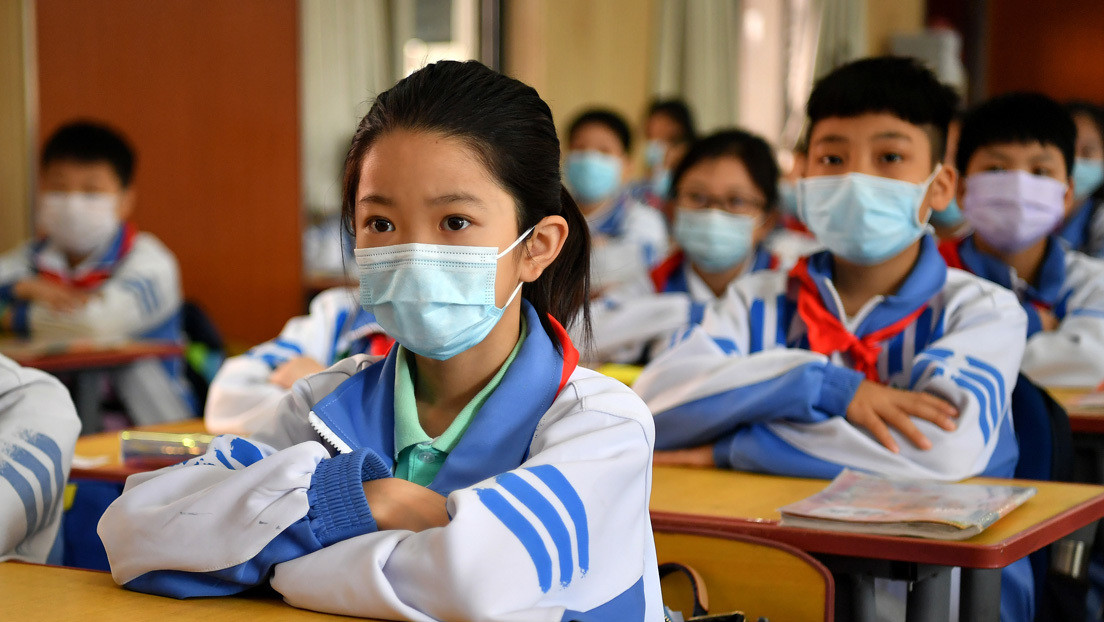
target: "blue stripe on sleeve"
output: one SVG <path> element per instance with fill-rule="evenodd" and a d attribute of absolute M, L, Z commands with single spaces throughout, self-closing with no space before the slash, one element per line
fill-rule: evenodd
<path fill-rule="evenodd" d="M 981 360 L 971 356 L 966 356 L 966 360 L 968 364 L 981 370 L 991 375 L 996 381 L 998 389 L 998 394 L 1003 403 L 1005 397 L 1008 393 L 1005 386 L 1004 378 L 1000 371 L 995 368 L 991 365 Z"/>
<path fill-rule="evenodd" d="M 561 517 L 552 504 L 546 499 L 530 484 L 513 472 L 508 472 L 496 477 L 496 483 L 524 504 L 544 525 L 556 547 L 559 560 L 560 585 L 566 587 L 572 580 L 574 559 L 570 535 Z"/>
<path fill-rule="evenodd" d="M 963 369 L 958 372 L 961 376 L 974 381 L 983 389 L 984 389 L 988 399 L 984 405 L 979 403 L 980 415 L 986 416 L 989 423 L 989 428 L 994 428 L 1001 415 L 997 407 L 1002 402 L 1002 397 L 997 395 L 994 383 L 991 377 L 967 369 Z"/>
<path fill-rule="evenodd" d="M 344 331 L 344 326 L 348 319 L 348 310 L 341 310 L 336 317 L 334 326 L 335 326 L 329 350 L 329 364 L 333 364 L 338 353 L 339 343 Z"/>
<path fill-rule="evenodd" d="M 749 324 L 748 328 L 749 338 L 749 353 L 755 353 L 763 350 L 763 335 L 766 330 L 764 323 L 764 300 L 756 298 L 752 303 L 749 310 Z"/>
<path fill-rule="evenodd" d="M 55 493 L 52 484 L 52 478 L 46 466 L 42 464 L 36 456 L 26 449 L 17 445 L 12 445 L 6 451 L 7 455 L 18 464 L 29 470 L 38 481 L 38 486 L 42 493 L 42 507 L 43 513 L 40 520 L 43 524 L 49 520 L 48 508 L 52 506 Z M 36 530 L 42 525 L 30 525 L 28 530 Z"/>
<path fill-rule="evenodd" d="M 891 377 L 903 370 L 903 353 L 904 333 L 902 332 L 895 335 L 890 342 L 887 354 L 887 376 Z"/>
<path fill-rule="evenodd" d="M 18 471 L 12 464 L 0 459 L 0 478 L 7 481 L 19 496 L 24 505 L 27 528 L 27 533 L 33 532 L 38 521 L 37 503 L 33 489 L 28 481 Z"/>
<path fill-rule="evenodd" d="M 975 386 L 962 376 L 957 376 L 952 380 L 960 387 L 965 389 L 973 394 L 979 405 L 979 426 L 983 436 L 983 440 L 987 443 L 990 433 L 990 424 L 984 408 L 985 398 L 980 389 Z"/>
<path fill-rule="evenodd" d="M 635 584 L 614 598 L 597 607 L 585 612 L 566 610 L 561 618 L 561 622 L 599 622 L 644 620 L 646 608 L 646 601 L 643 583 L 643 576 Z"/>
<path fill-rule="evenodd" d="M 787 339 L 793 318 L 795 308 L 789 303 L 785 294 L 781 294 L 777 296 L 776 304 L 776 308 L 778 315 L 776 338 L 776 344 L 783 347 L 787 346 Z"/>
<path fill-rule="evenodd" d="M 1091 317 L 1104 319 L 1104 310 L 1088 309 L 1074 309 L 1069 315 L 1072 317 Z"/>
<path fill-rule="evenodd" d="M 278 337 L 272 341 L 273 344 L 291 351 L 297 354 L 302 355 L 303 352 L 301 347 L 295 343 Z"/>
<path fill-rule="evenodd" d="M 517 510 L 496 490 L 488 488 L 482 488 L 475 491 L 478 497 L 489 510 L 515 535 L 526 550 L 534 564 L 538 577 L 538 581 L 542 592 L 547 593 L 551 588 L 552 561 L 549 554 L 537 531 L 518 510 Z"/>
<path fill-rule="evenodd" d="M 691 326 L 699 325 L 702 321 L 704 316 L 706 305 L 702 303 L 691 302 L 689 311 L 688 324 Z"/>
<path fill-rule="evenodd" d="M 54 489 L 55 493 L 53 505 L 44 509 L 47 516 L 52 516 L 53 510 L 62 497 L 58 492 L 63 489 L 65 481 L 65 474 L 62 463 L 62 453 L 58 445 L 52 438 L 42 433 L 27 430 L 21 436 L 25 441 L 45 454 L 52 462 L 54 478 Z"/>
<path fill-rule="evenodd" d="M 914 325 L 915 327 L 914 344 L 913 353 L 921 352 L 929 345 L 931 336 L 933 319 L 933 313 L 930 306 L 925 308 Z"/>
<path fill-rule="evenodd" d="M 560 500 L 574 523 L 578 548 L 579 566 L 584 575 L 589 570 L 589 532 L 585 507 L 580 497 L 565 476 L 555 467 L 551 465 L 540 465 L 526 469 L 538 477 Z"/>

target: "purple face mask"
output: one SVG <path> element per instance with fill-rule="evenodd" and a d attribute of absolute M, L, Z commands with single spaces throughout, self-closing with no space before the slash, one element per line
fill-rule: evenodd
<path fill-rule="evenodd" d="M 966 193 L 961 207 L 964 217 L 983 240 L 1002 252 L 1013 253 L 1021 251 L 1052 232 L 1064 215 L 1066 185 L 1052 178 L 1035 175 L 1019 170 L 974 173 L 966 179 Z"/>

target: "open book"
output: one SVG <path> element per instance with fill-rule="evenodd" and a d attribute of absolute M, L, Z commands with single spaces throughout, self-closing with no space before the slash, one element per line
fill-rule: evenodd
<path fill-rule="evenodd" d="M 955 540 L 960 540 L 976 535 L 1034 495 L 1037 489 L 1030 487 L 944 483 L 921 480 L 888 479 L 844 469 L 822 492 L 778 509 L 782 514 L 781 525 L 806 528 Z"/>

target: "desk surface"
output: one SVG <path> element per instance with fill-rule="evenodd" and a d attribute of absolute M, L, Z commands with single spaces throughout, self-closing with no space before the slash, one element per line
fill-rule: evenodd
<path fill-rule="evenodd" d="M 164 358 L 182 355 L 183 350 L 180 344 L 168 341 L 134 340 L 99 342 L 92 340 L 56 341 L 0 339 L 0 352 L 23 366 L 36 368 L 49 372 L 55 372 L 120 366 L 143 358 Z"/>
<path fill-rule="evenodd" d="M 13 562 L 0 563 L 0 598 L 4 618 L 12 620 L 83 620 L 89 622 L 124 620 L 132 622 L 175 620 L 264 620 L 268 622 L 324 621 L 350 618 L 297 609 L 274 597 L 224 597 L 181 600 L 133 592 L 117 587 L 109 573 Z"/>
<path fill-rule="evenodd" d="M 70 472 L 70 478 L 75 479 L 110 481 L 122 483 L 130 475 L 148 469 L 124 466 L 120 460 L 119 430 L 88 435 L 79 437 L 76 443 L 75 454 L 81 458 L 98 461 L 98 465 L 85 467 L 74 464 Z M 182 421 L 144 426 L 129 429 L 136 430 L 180 433 L 202 433 L 206 431 L 202 419 L 197 418 Z"/>
<path fill-rule="evenodd" d="M 975 537 L 960 542 L 812 530 L 780 526 L 777 508 L 819 492 L 828 484 L 826 480 L 791 478 L 713 469 L 655 466 L 651 504 L 653 525 L 656 531 L 701 528 L 724 529 L 787 543 L 808 552 L 976 568 L 1000 568 L 1104 516 L 1104 486 L 1047 482 L 1018 482 L 1038 488 L 1037 494 L 1023 505 Z M 967 482 L 1007 484 L 1013 480 L 974 477 Z"/>
<path fill-rule="evenodd" d="M 1076 433 L 1097 434 L 1104 434 L 1104 409 L 1082 407 L 1077 404 L 1077 400 L 1082 396 L 1095 391 L 1089 387 L 1080 388 L 1076 387 L 1048 387 L 1047 392 L 1066 409 L 1069 417 L 1071 430 Z"/>

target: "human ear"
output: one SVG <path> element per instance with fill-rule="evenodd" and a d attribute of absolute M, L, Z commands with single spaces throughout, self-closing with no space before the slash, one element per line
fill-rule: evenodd
<path fill-rule="evenodd" d="M 1064 198 L 1064 203 L 1063 220 L 1071 214 L 1075 207 L 1075 193 L 1072 179 L 1068 180 L 1067 187 Z"/>
<path fill-rule="evenodd" d="M 543 272 L 558 256 L 567 238 L 569 229 L 566 221 L 562 216 L 554 215 L 545 217 L 535 225 L 532 232 L 523 245 L 524 255 L 520 260 L 520 277 L 523 282 L 534 282 Z"/>
<path fill-rule="evenodd" d="M 947 208 L 951 200 L 955 197 L 958 186 L 958 173 L 954 167 L 945 164 L 938 171 L 930 184 L 924 201 L 925 205 L 936 211 L 941 211 Z"/>

